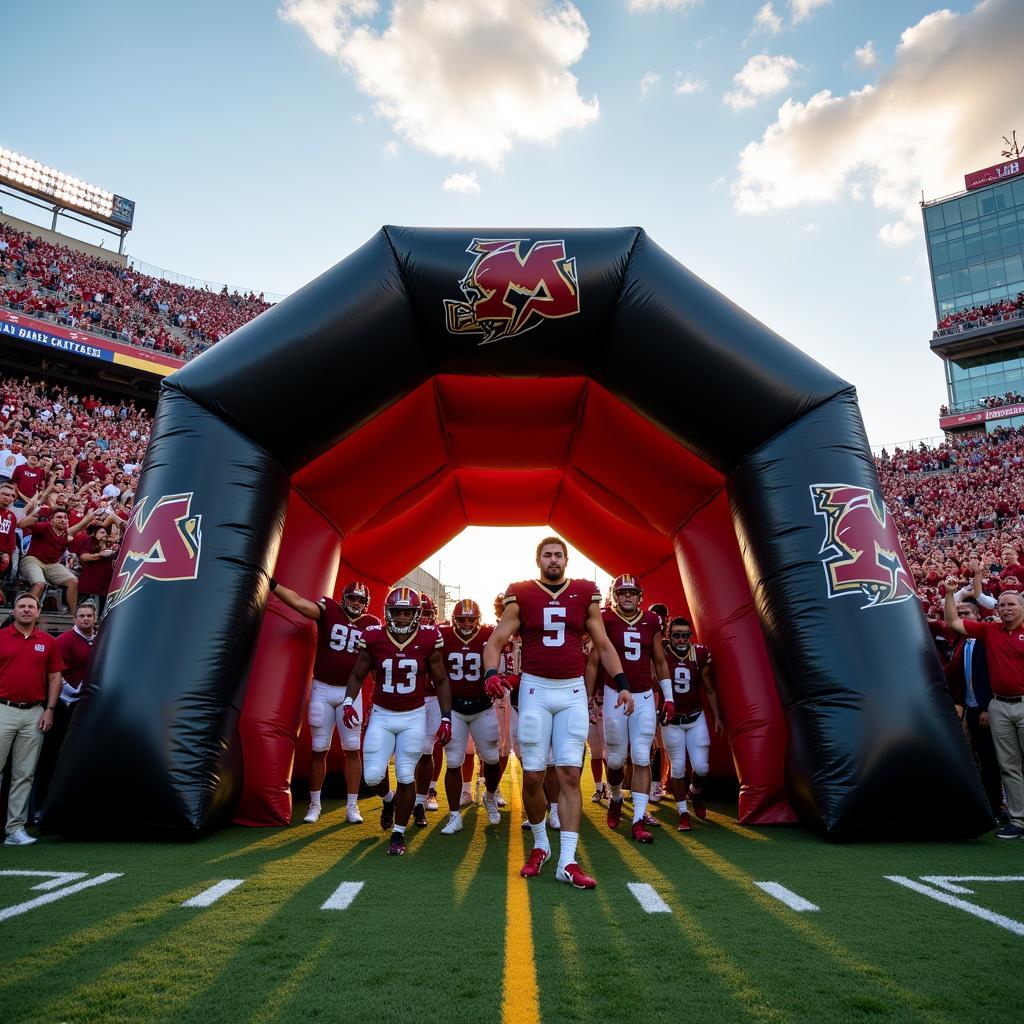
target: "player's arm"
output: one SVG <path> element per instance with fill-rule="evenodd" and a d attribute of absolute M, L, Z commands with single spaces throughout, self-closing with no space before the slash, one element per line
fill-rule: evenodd
<path fill-rule="evenodd" d="M 90 510 L 80 521 L 73 526 L 69 527 L 67 534 L 69 539 L 75 536 L 84 529 L 93 524 L 95 518 L 96 510 Z"/>
<path fill-rule="evenodd" d="M 435 649 L 426 660 L 426 668 L 435 685 L 436 694 L 441 715 L 441 722 L 435 735 L 435 740 L 443 746 L 447 745 L 452 736 L 451 721 L 451 715 L 452 695 L 443 653 L 441 649 Z"/>
<path fill-rule="evenodd" d="M 297 592 L 286 587 L 271 576 L 270 586 L 271 592 L 290 608 L 307 618 L 318 622 L 321 617 L 322 609 L 318 604 L 300 596 Z"/>
<path fill-rule="evenodd" d="M 346 686 L 346 693 L 343 703 L 343 720 L 346 727 L 350 728 L 359 723 L 359 714 L 354 702 L 361 689 L 363 682 L 374 664 L 373 657 L 364 648 L 359 654 Z"/>
<path fill-rule="evenodd" d="M 601 663 L 613 681 L 613 687 L 619 692 L 615 707 L 625 706 L 627 716 L 633 712 L 634 704 L 629 688 L 628 679 L 623 671 L 619 655 L 607 635 L 598 601 L 592 601 L 588 611 L 585 627 L 592 640 L 592 649 L 597 651 Z"/>
<path fill-rule="evenodd" d="M 721 737 L 724 733 L 724 727 L 722 719 L 716 684 L 714 678 L 714 671 L 711 663 L 706 663 L 701 670 L 701 676 L 704 693 L 712 712 L 713 718 L 713 725 L 716 736 Z"/>
<path fill-rule="evenodd" d="M 600 662 L 599 654 L 596 647 L 592 645 L 587 660 L 584 677 L 588 701 L 592 700 L 594 696 L 598 674 L 598 669 Z"/>
<path fill-rule="evenodd" d="M 517 602 L 512 602 L 505 606 L 501 618 L 485 644 L 483 655 L 483 664 L 486 678 L 488 673 L 492 672 L 496 673 L 501 662 L 501 657 L 504 647 L 518 631 L 520 627 L 519 607 Z"/>
<path fill-rule="evenodd" d="M 959 581 L 954 577 L 949 577 L 945 582 L 944 615 L 946 625 L 954 632 L 962 636 L 968 636 L 962 620 L 957 614 L 955 600 L 955 594 Z"/>

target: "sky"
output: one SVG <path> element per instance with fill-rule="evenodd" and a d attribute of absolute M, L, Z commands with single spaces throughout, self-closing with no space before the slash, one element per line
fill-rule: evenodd
<path fill-rule="evenodd" d="M 870 441 L 876 445 L 938 435 L 937 410 L 945 398 L 941 361 L 927 347 L 935 318 L 918 202 L 963 189 L 963 173 L 1001 161 L 1002 136 L 1024 128 L 1024 92 L 1018 82 L 1024 31 L 1020 0 L 938 3 L 926 0 L 291 0 L 150 4 L 110 0 L 99 6 L 53 0 L 45 4 L 5 5 L 0 20 L 5 46 L 5 99 L 0 144 L 136 201 L 136 220 L 126 249 L 142 261 L 187 275 L 286 295 L 343 258 L 386 223 L 426 226 L 641 226 L 683 264 L 801 349 L 856 385 Z M 2 196 L 5 211 L 40 219 Z"/>

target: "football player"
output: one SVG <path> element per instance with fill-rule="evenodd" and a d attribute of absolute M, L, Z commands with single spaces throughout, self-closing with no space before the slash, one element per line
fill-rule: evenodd
<path fill-rule="evenodd" d="M 702 689 L 712 712 L 716 736 L 724 733 L 716 687 L 713 678 L 711 652 L 707 647 L 692 641 L 692 625 L 684 617 L 675 617 L 670 621 L 667 654 L 672 696 L 663 706 L 662 739 L 671 761 L 670 789 L 676 800 L 679 814 L 678 831 L 691 831 L 686 797 L 685 770 L 687 755 L 691 766 L 689 797 L 696 815 L 703 819 L 707 812 L 702 796 L 703 782 L 709 770 L 710 737 L 701 697 Z"/>
<path fill-rule="evenodd" d="M 504 776 L 508 761 L 514 748 L 518 744 L 517 725 L 513 720 L 517 716 L 518 686 L 520 674 L 520 658 L 521 644 L 518 635 L 513 636 L 503 649 L 499 668 L 499 672 L 511 687 L 500 700 L 494 702 L 500 729 L 500 777 Z M 499 594 L 495 599 L 494 607 L 496 620 L 500 620 L 504 607 L 504 594 Z M 499 790 L 497 798 L 499 808 L 505 806 L 505 802 Z"/>
<path fill-rule="evenodd" d="M 606 633 L 621 660 L 635 704 L 635 710 L 627 718 L 621 705 L 613 706 L 615 695 L 606 672 L 600 668 L 599 654 L 595 647 L 589 656 L 586 676 L 588 689 L 592 690 L 600 672 L 600 680 L 604 685 L 604 730 L 608 779 L 611 790 L 607 819 L 609 828 L 617 828 L 620 822 L 623 804 L 622 787 L 627 752 L 633 765 L 630 783 L 633 806 L 632 836 L 638 842 L 648 844 L 654 840 L 644 821 L 648 805 L 651 780 L 650 762 L 657 721 L 656 701 L 653 686 L 652 667 L 667 701 L 671 697 L 668 669 L 661 637 L 661 625 L 658 615 L 641 608 L 642 590 L 634 576 L 626 574 L 616 577 L 612 584 L 610 606 L 601 612 Z"/>
<path fill-rule="evenodd" d="M 348 682 L 343 711 L 346 727 L 353 728 L 359 725 L 359 714 L 354 702 L 367 673 L 374 671 L 373 703 L 364 743 L 364 778 L 371 788 L 383 781 L 391 755 L 395 756 L 397 791 L 393 803 L 394 824 L 388 854 L 393 856 L 405 853 L 404 833 L 413 807 L 415 768 L 427 741 L 425 701 L 429 677 L 435 688 L 440 715 L 435 737 L 444 747 L 451 738 L 451 692 L 442 654 L 443 639 L 435 626 L 420 626 L 420 595 L 412 589 L 398 586 L 387 595 L 384 608 L 385 624 L 367 627 L 358 643 L 359 655 Z"/>
<path fill-rule="evenodd" d="M 468 741 L 471 736 L 482 761 L 486 790 L 482 801 L 491 825 L 500 824 L 496 793 L 500 780 L 499 757 L 499 725 L 496 712 L 484 689 L 482 660 L 484 647 L 494 627 L 482 625 L 480 608 L 474 600 L 461 600 L 454 608 L 451 627 L 441 627 L 447 672 L 452 692 L 452 739 L 446 750 L 445 790 L 449 806 L 449 819 L 440 831 L 447 836 L 463 829 L 463 819 L 460 811 L 464 764 Z"/>
<path fill-rule="evenodd" d="M 527 878 L 537 876 L 551 853 L 546 827 L 544 782 L 549 749 L 553 747 L 555 770 L 560 786 L 561 839 L 556 879 L 581 889 L 595 889 L 596 881 L 582 871 L 575 859 L 581 810 L 580 777 L 589 725 L 588 696 L 583 676 L 586 662 L 582 637 L 588 633 L 618 693 L 614 703 L 632 712 L 633 700 L 618 656 L 606 634 L 600 610 L 601 597 L 593 583 L 565 578 L 568 549 L 559 537 L 546 537 L 537 546 L 536 561 L 541 578 L 512 584 L 506 590 L 502 617 L 484 648 L 485 680 L 488 693 L 498 699 L 506 687 L 498 668 L 504 646 L 517 631 L 522 637 L 522 673 L 519 692 L 519 741 L 524 772 L 523 797 L 535 845 L 520 874 Z"/>
<path fill-rule="evenodd" d="M 426 811 L 428 806 L 437 809 L 436 796 L 436 783 L 441 767 L 441 757 L 434 740 L 440 716 L 436 694 L 432 681 L 428 680 L 425 706 L 426 716 L 425 746 L 415 771 L 415 798 L 413 817 L 416 824 L 421 827 L 427 824 Z M 420 610 L 420 625 L 436 627 L 437 609 L 433 599 L 425 592 L 419 592 Z M 431 800 L 432 789 L 435 799 Z"/>
<path fill-rule="evenodd" d="M 314 603 L 271 578 L 271 591 L 286 605 L 317 624 L 317 643 L 312 688 L 307 713 L 312 735 L 312 754 L 309 777 L 310 803 L 304 822 L 315 823 L 321 815 L 321 790 L 326 774 L 327 757 L 336 727 L 345 753 L 345 775 L 347 795 L 346 822 L 362 823 L 358 800 L 362 771 L 360 754 L 361 730 L 344 725 L 342 707 L 347 683 L 358 658 L 358 644 L 365 629 L 380 622 L 376 616 L 368 614 L 369 590 L 363 582 L 353 581 L 345 586 L 340 603 L 325 596 Z"/>

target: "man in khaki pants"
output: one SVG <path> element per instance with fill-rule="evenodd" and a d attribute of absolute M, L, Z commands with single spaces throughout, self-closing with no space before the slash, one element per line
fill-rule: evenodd
<path fill-rule="evenodd" d="M 63 666 L 54 637 L 36 629 L 40 605 L 34 594 L 22 593 L 14 601 L 14 624 L 0 630 L 0 767 L 12 754 L 12 768 L 5 845 L 29 845 L 37 841 L 25 831 L 27 808 L 33 777 L 45 734 L 52 727 L 54 711 L 60 691 Z"/>
<path fill-rule="evenodd" d="M 963 636 L 974 637 L 983 645 L 989 670 L 992 698 L 988 706 L 989 725 L 1006 794 L 1010 822 L 996 834 L 1000 839 L 1016 839 L 1024 836 L 1024 600 L 1017 591 L 1008 590 L 1001 593 L 995 610 L 1000 622 L 979 622 L 961 619 L 957 614 L 954 595 L 960 584 L 953 577 L 946 581 L 945 622 L 956 632 Z"/>

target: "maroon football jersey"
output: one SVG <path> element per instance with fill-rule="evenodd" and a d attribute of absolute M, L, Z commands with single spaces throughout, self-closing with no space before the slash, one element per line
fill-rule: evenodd
<path fill-rule="evenodd" d="M 703 668 L 711 663 L 711 651 L 699 643 L 692 643 L 685 657 L 679 657 L 667 643 L 665 647 L 672 685 L 674 707 L 676 715 L 690 715 L 703 708 L 701 696 L 702 690 L 701 672 Z"/>
<path fill-rule="evenodd" d="M 437 628 L 432 625 L 419 626 L 409 638 L 401 642 L 395 640 L 383 625 L 373 625 L 366 628 L 357 644 L 359 649 L 366 650 L 373 659 L 375 670 L 373 704 L 392 712 L 413 710 L 423 706 L 427 692 L 428 675 L 426 664 L 432 652 L 443 648 L 444 642 Z"/>
<path fill-rule="evenodd" d="M 504 599 L 506 605 L 517 603 L 519 608 L 520 626 L 519 633 L 522 639 L 521 672 L 554 679 L 569 679 L 583 676 L 586 658 L 583 649 L 586 621 L 591 604 L 601 600 L 595 584 L 591 581 L 566 579 L 553 592 L 536 579 L 512 584 L 507 588 Z"/>
<path fill-rule="evenodd" d="M 441 626 L 440 630 L 444 643 L 444 656 L 453 697 L 480 698 L 485 696 L 483 682 L 483 654 L 484 646 L 495 628 L 489 625 L 482 625 L 475 634 L 467 640 L 462 637 L 450 626 Z"/>
<path fill-rule="evenodd" d="M 321 616 L 317 626 L 317 646 L 313 674 L 315 679 L 329 685 L 343 686 L 347 684 L 358 657 L 358 643 L 364 630 L 371 625 L 379 625 L 379 619 L 374 615 L 364 614 L 354 620 L 349 617 L 339 603 L 330 598 L 322 597 L 318 603 L 321 609 Z"/>
<path fill-rule="evenodd" d="M 612 608 L 602 609 L 602 616 L 607 634 L 618 653 L 632 693 L 644 693 L 652 689 L 653 677 L 653 637 L 660 635 L 660 621 L 657 615 L 649 611 L 637 613 L 634 619 L 628 621 Z M 605 669 L 600 665 L 600 679 L 604 684 L 614 685 Z"/>

